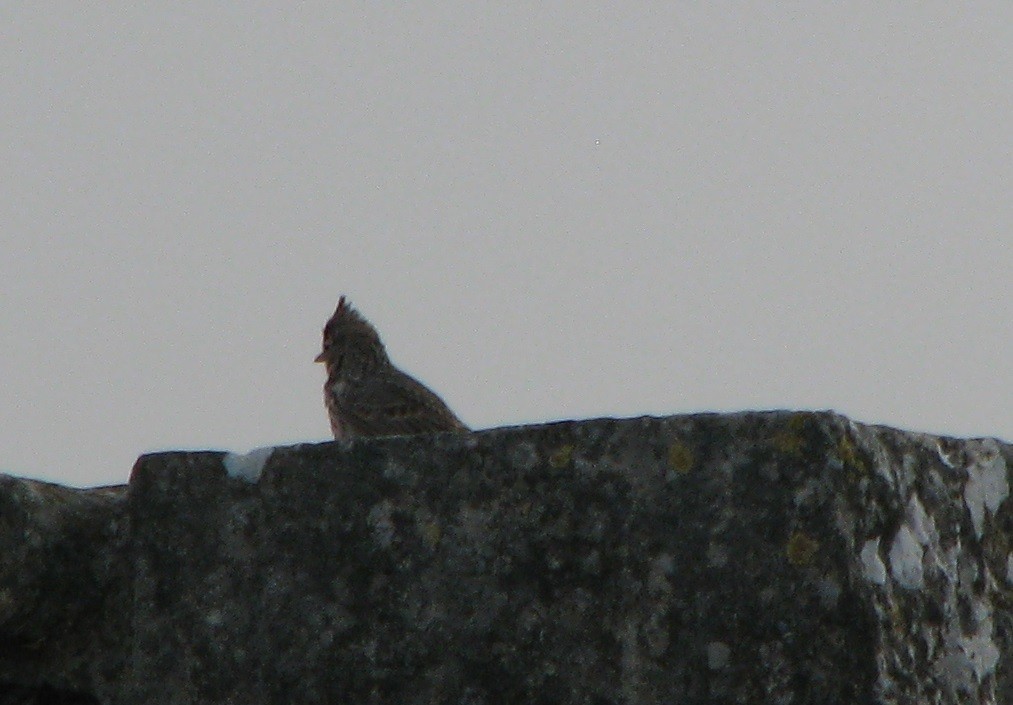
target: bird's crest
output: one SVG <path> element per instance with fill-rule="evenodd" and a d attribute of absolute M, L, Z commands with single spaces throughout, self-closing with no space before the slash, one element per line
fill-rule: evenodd
<path fill-rule="evenodd" d="M 341 295 L 337 306 L 334 313 L 325 328 L 325 333 L 329 330 L 333 330 L 337 326 L 355 325 L 357 324 L 363 326 L 372 330 L 374 328 L 366 320 L 351 304 L 345 295 Z"/>
<path fill-rule="evenodd" d="M 446 431 L 463 431 L 468 430 L 439 397 L 415 379 L 393 367 L 375 328 L 353 308 L 345 295 L 341 295 L 337 307 L 323 329 L 323 348 L 315 362 L 326 363 L 328 376 L 325 386 L 325 401 L 335 438 Z"/>

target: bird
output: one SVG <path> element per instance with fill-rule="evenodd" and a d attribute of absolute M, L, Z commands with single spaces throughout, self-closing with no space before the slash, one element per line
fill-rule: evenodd
<path fill-rule="evenodd" d="M 469 430 L 440 397 L 416 379 L 393 365 L 376 329 L 341 295 L 335 311 L 324 327 L 322 349 L 314 362 L 325 364 L 327 379 L 323 388 L 325 404 L 335 440 L 347 440 L 357 437 L 417 434 L 435 432 L 465 432 Z"/>

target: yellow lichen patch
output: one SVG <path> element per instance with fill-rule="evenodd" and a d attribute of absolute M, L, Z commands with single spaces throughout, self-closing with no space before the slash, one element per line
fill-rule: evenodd
<path fill-rule="evenodd" d="M 854 444 L 849 437 L 845 436 L 840 439 L 837 449 L 837 454 L 841 461 L 844 468 L 850 471 L 862 474 L 867 473 L 867 466 L 863 459 L 860 457 Z"/>
<path fill-rule="evenodd" d="M 574 446 L 568 444 L 559 448 L 549 456 L 549 464 L 555 468 L 561 468 L 565 467 L 571 463 L 574 449 Z"/>
<path fill-rule="evenodd" d="M 679 440 L 671 445 L 668 451 L 668 464 L 671 469 L 680 474 L 687 474 L 692 470 L 694 463 L 694 458 L 692 450 L 685 444 Z"/>
<path fill-rule="evenodd" d="M 788 560 L 792 565 L 799 566 L 804 566 L 810 564 L 816 553 L 819 549 L 819 543 L 804 533 L 797 531 L 790 537 L 786 547 L 786 553 Z"/>
<path fill-rule="evenodd" d="M 810 414 L 806 412 L 799 412 L 792 414 L 787 423 L 788 427 L 797 432 L 802 432 L 805 428 L 810 418 Z"/>
<path fill-rule="evenodd" d="M 889 614 L 891 626 L 895 632 L 903 633 L 908 629 L 909 621 L 905 616 L 903 611 L 900 605 L 896 603 L 889 609 Z"/>
<path fill-rule="evenodd" d="M 801 455 L 805 444 L 803 433 L 808 419 L 806 414 L 797 413 L 792 415 L 788 420 L 784 429 L 775 434 L 772 441 L 775 448 L 783 454 L 797 456 Z"/>
<path fill-rule="evenodd" d="M 437 547 L 442 537 L 442 528 L 436 521 L 429 521 L 420 524 L 419 529 L 420 534 L 426 546 L 432 549 Z"/>
<path fill-rule="evenodd" d="M 804 443 L 802 438 L 798 435 L 785 431 L 783 431 L 776 434 L 773 438 L 773 446 L 780 452 L 787 455 L 801 455 L 802 450 Z"/>

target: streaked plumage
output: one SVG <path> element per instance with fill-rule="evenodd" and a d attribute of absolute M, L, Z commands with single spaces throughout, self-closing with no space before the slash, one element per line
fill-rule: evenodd
<path fill-rule="evenodd" d="M 323 350 L 315 360 L 325 364 L 328 375 L 323 391 L 334 438 L 345 439 L 360 436 L 399 435 L 446 431 L 462 432 L 469 430 L 436 394 L 412 377 L 393 366 L 375 328 L 353 308 L 342 295 L 334 314 L 323 329 Z"/>

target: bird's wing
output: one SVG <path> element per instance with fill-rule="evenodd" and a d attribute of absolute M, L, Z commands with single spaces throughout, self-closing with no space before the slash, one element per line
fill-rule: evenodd
<path fill-rule="evenodd" d="M 371 436 L 412 434 L 445 431 L 467 431 L 466 427 L 437 395 L 412 377 L 396 369 L 386 374 L 373 376 L 363 380 L 347 389 L 340 399 L 341 412 L 357 435 Z"/>

